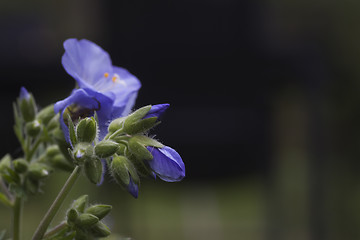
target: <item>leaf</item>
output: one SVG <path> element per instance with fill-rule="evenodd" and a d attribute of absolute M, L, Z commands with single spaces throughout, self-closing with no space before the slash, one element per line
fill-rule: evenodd
<path fill-rule="evenodd" d="M 5 194 L 1 193 L 0 194 L 0 202 L 1 202 L 6 206 L 11 207 L 13 206 L 10 200 L 9 200 Z M 0 231 L 0 240 L 2 239 L 1 236 L 2 231 L 1 233 Z"/>

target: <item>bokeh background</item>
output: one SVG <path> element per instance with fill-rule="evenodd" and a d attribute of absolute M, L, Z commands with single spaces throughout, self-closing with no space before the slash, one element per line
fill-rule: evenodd
<path fill-rule="evenodd" d="M 180 152 L 186 166 L 187 176 L 181 183 L 174 183 L 146 180 L 142 182 L 139 198 L 135 200 L 110 180 L 101 187 L 93 186 L 83 178 L 79 180 L 64 205 L 65 210 L 73 198 L 89 193 L 91 202 L 113 204 L 113 211 L 107 221 L 114 233 L 136 239 L 158 240 L 165 239 L 220 239 L 279 240 L 360 239 L 360 136 L 360 29 L 360 2 L 353 0 L 332 1 L 316 0 L 266 0 L 262 1 L 244 0 L 116 0 L 65 0 L 61 1 L 27 0 L 0 0 L 0 98 L 1 104 L 0 133 L 1 155 L 10 152 L 14 157 L 20 154 L 17 142 L 11 128 L 13 121 L 11 105 L 18 95 L 20 86 L 24 86 L 34 94 L 40 107 L 65 98 L 73 88 L 75 82 L 63 69 L 60 62 L 63 51 L 62 42 L 68 38 L 85 38 L 97 43 L 110 53 L 114 65 L 125 67 L 143 82 L 135 107 L 166 102 L 172 104 L 162 123 L 156 130 L 157 137 Z M 24 237 L 29 239 L 41 218 L 59 190 L 67 174 L 55 173 L 44 187 L 45 194 L 29 199 L 25 205 Z M 9 228 L 11 211 L 0 205 L 0 228 Z M 64 218 L 64 213 L 59 213 L 54 224 Z"/>

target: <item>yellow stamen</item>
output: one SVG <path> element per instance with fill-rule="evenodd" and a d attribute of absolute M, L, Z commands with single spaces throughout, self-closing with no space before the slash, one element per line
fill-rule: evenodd
<path fill-rule="evenodd" d="M 106 79 L 109 75 L 110 74 L 106 72 L 105 74 L 104 72 L 104 76 Z"/>
<path fill-rule="evenodd" d="M 117 77 L 115 76 L 113 76 L 112 79 L 113 82 L 115 83 L 117 79 Z"/>

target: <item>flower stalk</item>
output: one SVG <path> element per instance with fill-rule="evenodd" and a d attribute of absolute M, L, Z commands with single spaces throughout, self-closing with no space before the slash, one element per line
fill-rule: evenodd
<path fill-rule="evenodd" d="M 54 201 L 46 214 L 40 223 L 40 224 L 37 228 L 33 236 L 32 240 L 41 240 L 43 237 L 48 227 L 53 219 L 60 208 L 63 202 L 73 186 L 80 175 L 81 169 L 79 166 L 76 166 L 64 185 L 63 187 Z"/>

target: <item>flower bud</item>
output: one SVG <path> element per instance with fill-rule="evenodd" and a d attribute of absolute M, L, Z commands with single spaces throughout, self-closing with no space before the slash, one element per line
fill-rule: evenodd
<path fill-rule="evenodd" d="M 29 178 L 34 179 L 32 180 L 37 180 L 42 179 L 48 176 L 49 174 L 49 172 L 47 166 L 43 164 L 39 163 L 34 163 L 29 166 L 28 173 Z"/>
<path fill-rule="evenodd" d="M 55 116 L 54 107 L 54 105 L 52 104 L 44 108 L 40 111 L 39 112 L 36 117 L 39 122 L 45 125 L 47 125 L 51 119 Z"/>
<path fill-rule="evenodd" d="M 127 124 L 125 123 L 124 128 L 124 132 L 125 132 L 130 135 L 142 133 L 146 132 L 160 123 L 157 117 L 151 117 L 139 121 Z"/>
<path fill-rule="evenodd" d="M 99 222 L 99 218 L 98 218 L 92 214 L 86 213 L 82 213 L 84 214 L 79 215 L 77 219 L 76 220 L 76 225 L 80 227 L 85 228 L 89 227 Z"/>
<path fill-rule="evenodd" d="M 37 120 L 33 120 L 35 121 L 28 122 L 26 125 L 26 132 L 29 136 L 34 137 L 35 137 L 40 133 L 41 129 L 41 125 L 39 121 Z"/>
<path fill-rule="evenodd" d="M 80 144 L 76 144 L 75 148 L 72 150 L 72 154 L 76 164 L 80 165 L 84 163 L 85 161 L 93 156 L 93 148 L 91 144 L 87 143 L 78 143 Z"/>
<path fill-rule="evenodd" d="M 149 105 L 141 108 L 130 114 L 125 120 L 124 125 L 130 125 L 140 120 L 144 117 L 145 117 L 147 113 L 151 110 L 151 105 Z"/>
<path fill-rule="evenodd" d="M 127 118 L 125 117 L 121 117 L 116 119 L 111 122 L 108 128 L 108 132 L 111 133 L 113 133 L 119 129 L 121 129 L 123 127 L 125 119 Z"/>
<path fill-rule="evenodd" d="M 72 208 L 76 209 L 78 212 L 83 213 L 85 209 L 88 205 L 88 199 L 89 199 L 88 195 L 82 195 L 82 196 L 75 200 L 72 205 Z"/>
<path fill-rule="evenodd" d="M 0 173 L 4 173 L 7 169 L 11 167 L 11 158 L 10 154 L 6 154 L 0 161 Z"/>
<path fill-rule="evenodd" d="M 98 205 L 94 205 L 88 208 L 87 208 L 85 212 L 93 215 L 97 217 L 98 217 L 99 220 L 103 219 L 107 214 L 111 211 L 112 207 L 111 205 L 104 205 L 100 204 Z"/>
<path fill-rule="evenodd" d="M 110 157 L 114 154 L 115 154 L 119 147 L 119 144 L 113 141 L 109 140 L 104 140 L 95 145 L 95 154 L 100 158 L 105 158 Z"/>
<path fill-rule="evenodd" d="M 129 147 L 130 152 L 137 158 L 141 160 L 151 160 L 153 157 L 151 153 L 148 150 L 143 144 L 139 142 L 137 137 L 132 137 L 129 141 L 128 145 Z"/>
<path fill-rule="evenodd" d="M 110 235 L 111 233 L 110 229 L 104 224 L 101 222 L 99 222 L 94 225 L 93 225 L 89 231 L 92 233 L 92 236 L 97 237 L 106 237 Z"/>
<path fill-rule="evenodd" d="M 25 159 L 21 158 L 18 158 L 13 161 L 14 170 L 18 173 L 23 173 L 27 171 L 28 167 L 28 163 Z"/>
<path fill-rule="evenodd" d="M 46 156 L 49 158 L 51 158 L 61 153 L 59 147 L 56 145 L 50 145 L 52 146 L 48 146 L 46 150 Z"/>
<path fill-rule="evenodd" d="M 18 100 L 19 108 L 22 116 L 25 121 L 26 122 L 28 122 L 33 121 L 36 115 L 36 106 L 35 101 L 32 95 L 23 87 L 21 87 L 20 94 L 20 96 Z"/>
<path fill-rule="evenodd" d="M 115 156 L 112 161 L 110 166 L 113 177 L 114 177 L 118 184 L 128 186 L 130 181 L 130 176 L 131 176 L 135 183 L 138 184 L 140 183 L 140 180 L 133 164 L 124 156 Z"/>
<path fill-rule="evenodd" d="M 100 159 L 96 157 L 92 157 L 85 160 L 84 169 L 87 177 L 92 183 L 97 184 L 101 181 L 102 173 L 103 169 L 102 168 L 102 164 Z"/>
<path fill-rule="evenodd" d="M 76 209 L 72 208 L 68 210 L 67 215 L 67 222 L 69 225 L 73 225 L 76 221 L 78 218 L 78 211 L 77 213 Z"/>
<path fill-rule="evenodd" d="M 94 118 L 87 118 L 83 119 L 78 123 L 76 128 L 77 138 L 78 142 L 89 142 L 89 143 L 93 142 L 96 136 L 97 131 L 96 126 L 96 122 Z"/>

